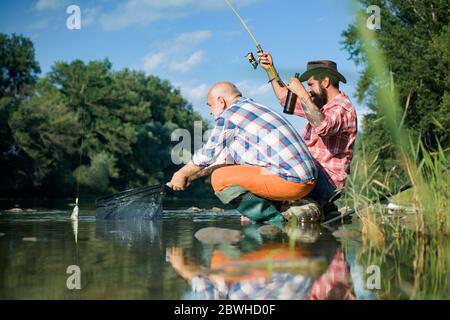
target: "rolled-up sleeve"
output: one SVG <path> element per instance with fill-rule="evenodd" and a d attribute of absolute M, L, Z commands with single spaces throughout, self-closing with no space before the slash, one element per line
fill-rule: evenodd
<path fill-rule="evenodd" d="M 216 119 L 215 125 L 209 138 L 207 142 L 200 149 L 196 151 L 192 157 L 192 161 L 195 165 L 199 166 L 206 167 L 214 163 L 223 150 L 227 148 L 230 144 L 234 136 L 235 132 L 235 126 L 230 121 L 223 118 L 224 117 L 220 117 Z"/>
<path fill-rule="evenodd" d="M 343 107 L 336 106 L 335 108 L 329 109 L 324 112 L 325 118 L 319 126 L 315 128 L 316 133 L 320 136 L 327 136 L 334 135 L 343 130 L 347 125 L 347 112 Z"/>

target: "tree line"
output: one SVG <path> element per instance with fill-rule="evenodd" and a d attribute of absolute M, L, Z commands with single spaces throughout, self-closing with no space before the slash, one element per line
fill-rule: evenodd
<path fill-rule="evenodd" d="M 81 192 L 106 193 L 141 186 L 161 183 L 168 180 L 176 168 L 171 159 L 171 133 L 178 128 L 192 129 L 195 121 L 201 120 L 200 116 L 171 84 L 154 76 L 147 76 L 143 73 L 126 69 L 114 71 L 109 60 L 85 62 L 78 60 L 70 62 L 55 62 L 48 73 L 38 78 L 40 71 L 39 63 L 35 60 L 33 43 L 24 36 L 0 34 L 0 161 L 0 193 L 21 193 L 57 195 L 73 195 L 79 180 Z"/>
<path fill-rule="evenodd" d="M 0 193 L 12 193 L 73 194 L 78 180 L 83 191 L 104 193 L 167 181 L 176 168 L 170 157 L 171 147 L 170 135 L 177 127 L 191 130 L 195 121 L 201 120 L 200 116 L 169 82 L 128 69 L 114 71 L 109 60 L 85 62 L 78 60 L 70 62 L 55 62 L 48 73 L 40 77 L 39 63 L 35 60 L 33 43 L 24 36 L 0 34 Z M 429 151 L 434 152 L 440 144 L 444 149 L 450 148 L 450 2 L 438 0 L 357 0 L 361 8 L 377 4 L 381 9 L 381 28 L 375 31 L 386 58 L 404 109 L 404 124 L 416 140 L 420 137 Z M 377 84 L 370 76 L 356 25 L 352 24 L 342 32 L 344 49 L 348 51 L 352 60 L 363 68 L 357 87 L 357 98 L 372 110 L 363 119 L 363 130 L 355 152 L 361 152 L 362 146 L 368 151 L 377 154 L 377 160 L 382 172 L 388 172 L 395 164 L 395 150 L 383 122 L 384 115 L 380 112 L 375 94 Z M 206 184 L 202 181 L 200 190 L 204 192 Z"/>
<path fill-rule="evenodd" d="M 450 2 L 439 0 L 357 0 L 358 6 L 363 11 L 371 5 L 376 5 L 380 8 L 381 28 L 372 32 L 377 32 L 378 44 L 385 54 L 391 78 L 399 95 L 403 109 L 404 125 L 412 135 L 414 144 L 420 139 L 429 152 L 435 152 L 440 145 L 448 151 L 450 147 Z M 363 50 L 363 44 L 355 22 L 342 32 L 344 49 L 348 51 L 352 60 L 363 69 L 357 85 L 357 97 L 360 103 L 367 105 L 371 112 L 363 117 L 363 130 L 356 152 L 361 152 L 362 148 L 377 155 L 377 162 L 383 174 L 395 167 L 396 152 L 384 121 L 385 115 L 381 112 L 376 98 L 377 84 L 371 76 Z"/>

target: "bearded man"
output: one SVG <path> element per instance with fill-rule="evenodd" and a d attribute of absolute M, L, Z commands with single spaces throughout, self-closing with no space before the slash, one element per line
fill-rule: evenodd
<path fill-rule="evenodd" d="M 348 96 L 339 89 L 339 82 L 346 83 L 346 79 L 338 70 L 335 62 L 327 60 L 307 62 L 307 70 L 298 78 L 292 77 L 287 87 L 274 79 L 270 79 L 274 92 L 283 107 L 289 90 L 298 96 L 294 114 L 308 120 L 303 136 L 305 142 L 316 163 L 318 169 L 318 176 L 315 188 L 308 196 L 320 203 L 326 213 L 338 209 L 332 202 L 343 187 L 350 172 L 350 165 L 353 155 L 353 149 L 357 134 L 357 119 L 356 112 Z M 259 64 L 266 70 L 273 66 L 272 56 L 267 52 L 258 52 Z M 303 80 L 307 82 L 308 90 L 302 85 Z"/>

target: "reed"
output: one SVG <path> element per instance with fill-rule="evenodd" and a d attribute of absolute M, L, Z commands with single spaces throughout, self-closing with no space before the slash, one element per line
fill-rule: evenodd
<path fill-rule="evenodd" d="M 377 164 L 377 152 L 368 153 L 362 145 L 361 151 L 355 158 L 352 165 L 352 175 L 347 179 L 346 194 L 343 200 L 347 205 L 357 208 L 357 215 L 360 221 L 363 235 L 363 243 L 358 255 L 359 262 L 366 266 L 374 264 L 380 266 L 382 273 L 382 288 L 377 296 L 391 299 L 402 298 L 421 299 L 450 298 L 450 278 L 447 271 L 450 261 L 449 241 L 450 227 L 449 223 L 450 209 L 450 184 L 449 173 L 450 163 L 449 150 L 444 150 L 440 145 L 436 152 L 429 152 L 419 138 L 415 142 L 413 136 L 403 124 L 404 116 L 396 89 L 394 76 L 390 71 L 382 50 L 377 41 L 377 33 L 366 28 L 366 14 L 362 11 L 356 8 L 358 32 L 362 40 L 364 52 L 370 74 L 376 84 L 377 90 L 376 97 L 382 121 L 392 138 L 392 144 L 396 151 L 395 165 L 389 172 L 382 174 Z M 406 194 L 406 203 L 412 212 L 392 214 L 378 202 L 372 202 L 382 194 L 393 194 L 400 182 L 412 184 L 412 190 Z"/>

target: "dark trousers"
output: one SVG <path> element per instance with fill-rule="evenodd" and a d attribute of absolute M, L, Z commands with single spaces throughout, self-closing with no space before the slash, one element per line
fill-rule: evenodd
<path fill-rule="evenodd" d="M 328 202 L 331 197 L 333 197 L 337 189 L 329 180 L 327 177 L 328 176 L 324 169 L 319 165 L 317 165 L 318 171 L 318 175 L 316 184 L 314 189 L 306 196 L 318 202 L 322 206 Z"/>

